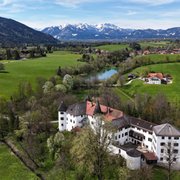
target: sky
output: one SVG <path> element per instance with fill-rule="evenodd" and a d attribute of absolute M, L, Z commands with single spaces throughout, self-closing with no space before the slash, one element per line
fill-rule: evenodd
<path fill-rule="evenodd" d="M 0 0 L 0 16 L 13 19 L 25 24 L 31 27 L 36 28 L 42 28 L 52 26 L 56 26 L 66 24 L 76 24 L 81 23 L 96 24 L 111 23 L 119 26 L 122 28 L 145 29 L 149 28 L 158 29 L 165 29 L 173 27 L 180 27 L 180 0 Z"/>

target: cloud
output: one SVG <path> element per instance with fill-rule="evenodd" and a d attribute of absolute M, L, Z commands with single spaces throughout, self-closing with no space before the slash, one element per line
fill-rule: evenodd
<path fill-rule="evenodd" d="M 126 15 L 130 16 L 138 14 L 138 12 L 136 11 L 129 10 Z"/>
<path fill-rule="evenodd" d="M 104 2 L 109 2 L 107 1 L 111 2 L 113 0 L 94 0 L 96 1 L 92 0 L 55 0 L 55 3 L 62 6 L 66 7 L 70 7 L 75 8 L 79 6 L 77 5 L 88 3 Z"/>
<path fill-rule="evenodd" d="M 169 4 L 174 2 L 177 0 L 128 0 L 131 2 L 142 4 L 154 5 L 158 5 Z"/>
<path fill-rule="evenodd" d="M 0 3 L 0 7 L 4 7 L 12 4 L 13 2 L 13 0 L 4 0 Z"/>

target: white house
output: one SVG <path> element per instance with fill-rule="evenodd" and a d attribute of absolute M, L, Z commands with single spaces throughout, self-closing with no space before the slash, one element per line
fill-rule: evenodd
<path fill-rule="evenodd" d="M 163 79 L 164 80 L 165 80 L 163 74 L 161 73 L 149 73 L 147 77 L 146 79 L 145 77 L 145 79 L 148 85 L 149 84 L 161 84 Z"/>
<path fill-rule="evenodd" d="M 105 121 L 111 122 L 113 126 L 117 129 L 117 132 L 113 134 L 113 143 L 108 148 L 115 154 L 119 154 L 126 159 L 127 165 L 130 169 L 138 169 L 144 164 L 151 164 L 158 163 L 161 165 L 167 165 L 169 161 L 168 156 L 168 152 L 172 151 L 172 156 L 174 164 L 173 167 L 175 169 L 180 169 L 180 131 L 173 126 L 169 124 L 156 125 L 156 124 L 137 118 L 125 115 L 122 111 L 105 106 L 98 103 L 100 102 L 94 103 L 90 101 L 85 101 L 87 102 L 78 103 L 71 105 L 68 108 L 62 101 L 58 109 L 59 129 L 61 131 L 70 131 L 77 127 L 79 128 L 83 127 L 85 123 L 89 123 L 93 129 L 97 123 L 97 119 L 95 115 L 100 114 L 103 116 Z"/>

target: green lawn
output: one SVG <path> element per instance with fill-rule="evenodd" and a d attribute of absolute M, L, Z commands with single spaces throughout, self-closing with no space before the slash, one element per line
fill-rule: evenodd
<path fill-rule="evenodd" d="M 10 152 L 10 151 L 5 145 L 1 144 L 0 145 L 0 179 L 5 180 L 33 180 L 38 179 L 37 176 L 27 169 L 15 155 Z"/>
<path fill-rule="evenodd" d="M 120 50 L 127 48 L 129 48 L 129 44 L 109 44 L 105 45 L 95 47 L 103 50 L 112 51 L 110 52 Z M 140 42 L 141 47 L 144 48 L 149 47 L 147 46 L 154 47 L 165 47 L 169 44 L 171 43 L 168 41 L 142 41 L 144 42 Z"/>
<path fill-rule="evenodd" d="M 152 47 L 162 47 L 166 46 L 171 42 L 167 41 L 142 41 L 144 42 L 140 42 L 141 47 L 144 48 L 149 46 Z"/>
<path fill-rule="evenodd" d="M 135 80 L 130 84 L 126 86 L 123 87 L 123 90 L 128 94 L 133 97 L 135 94 L 140 93 L 145 93 L 153 95 L 155 95 L 159 93 L 162 93 L 166 95 L 171 102 L 175 102 L 180 101 L 180 63 L 170 63 L 166 64 L 159 64 L 146 66 L 138 68 L 132 71 L 132 73 L 139 73 L 143 71 L 149 69 L 147 70 L 158 72 L 167 73 L 171 74 L 173 78 L 173 82 L 172 84 L 164 85 L 152 85 L 144 84 L 144 82 L 140 80 Z"/>
<path fill-rule="evenodd" d="M 103 50 L 112 51 L 110 52 L 114 51 L 123 50 L 121 49 L 129 48 L 129 45 L 127 44 L 111 44 L 109 45 L 104 45 L 96 47 L 97 48 Z"/>
<path fill-rule="evenodd" d="M 11 61 L 1 61 L 5 63 L 5 68 L 7 72 L 8 73 L 0 73 L 0 96 L 3 96 L 8 97 L 13 94 L 16 90 L 20 82 L 27 81 L 31 82 L 34 87 L 36 80 L 37 77 L 51 78 L 50 77 L 56 74 L 56 70 L 60 65 L 61 67 L 76 66 L 82 64 L 82 62 L 78 62 L 77 60 L 80 56 L 80 55 L 69 53 L 71 52 L 55 52 L 51 54 L 46 55 L 48 56 L 46 57 L 40 58 L 27 60 Z"/>
<path fill-rule="evenodd" d="M 164 54 L 149 54 L 151 55 L 147 55 L 144 57 L 149 57 L 151 60 L 152 61 L 156 63 L 164 61 L 167 61 L 167 58 L 168 56 L 169 62 L 173 61 L 180 60 L 180 55 L 178 54 L 166 54 L 168 55 Z"/>

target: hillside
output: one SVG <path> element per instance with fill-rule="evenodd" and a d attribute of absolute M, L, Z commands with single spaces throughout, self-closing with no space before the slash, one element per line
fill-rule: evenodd
<path fill-rule="evenodd" d="M 0 17 L 0 41 L 2 44 L 9 45 L 20 44 L 24 43 L 47 44 L 52 44 L 57 43 L 57 40 L 55 39 L 51 36 L 35 30 L 23 24 L 18 22 L 11 19 L 4 18 Z"/>
<path fill-rule="evenodd" d="M 108 24 L 107 23 L 98 25 L 80 24 L 71 24 L 56 26 L 48 27 L 42 30 L 42 32 L 46 33 L 51 35 L 57 39 L 62 40 L 82 40 L 86 41 L 88 40 L 105 41 L 110 41 L 121 40 L 125 41 L 130 40 L 154 39 L 173 39 L 180 38 L 180 27 L 177 27 L 164 30 L 160 29 L 156 30 L 152 29 L 124 29 L 112 24 Z"/>

